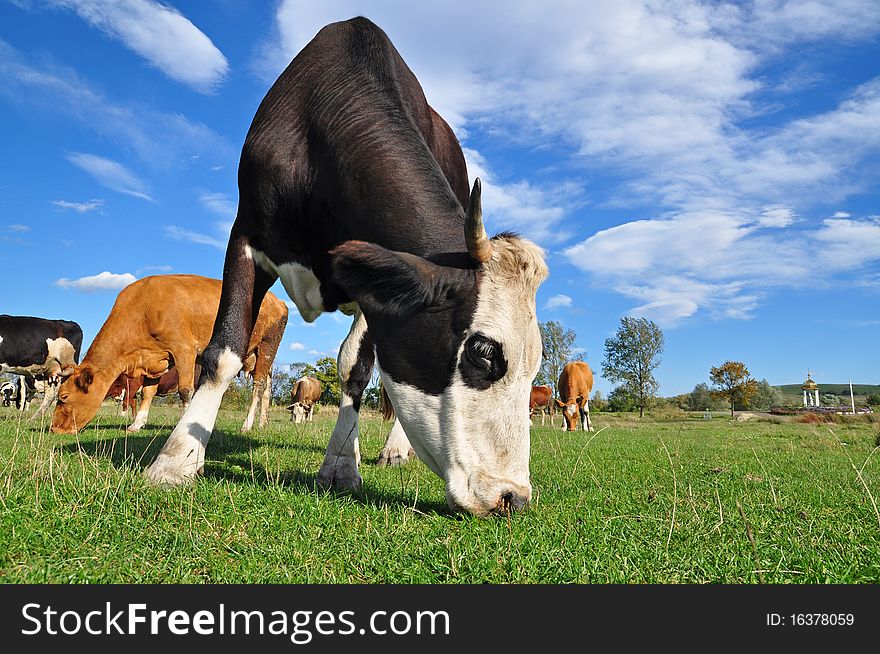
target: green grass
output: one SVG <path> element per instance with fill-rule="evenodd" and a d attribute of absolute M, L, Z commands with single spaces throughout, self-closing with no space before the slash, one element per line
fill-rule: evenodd
<path fill-rule="evenodd" d="M 150 423 L 139 435 L 125 435 L 122 418 L 107 406 L 79 437 L 49 434 L 46 426 L 21 423 L 11 409 L 0 412 L 0 580 L 10 583 L 568 583 L 873 583 L 880 581 L 880 517 L 872 500 L 880 500 L 880 455 L 875 456 L 879 426 L 862 419 L 834 425 L 704 419 L 684 415 L 662 419 L 596 414 L 597 434 L 566 433 L 546 427 L 532 430 L 532 476 L 535 504 L 524 514 L 488 519 L 452 514 L 446 509 L 442 482 L 418 461 L 396 470 L 372 466 L 390 426 L 375 417 L 362 421 L 363 490 L 359 495 L 326 493 L 313 484 L 336 413 L 326 410 L 311 424 L 295 426 L 277 409 L 268 428 L 245 436 L 238 433 L 243 413 L 223 411 L 208 449 L 205 475 L 194 487 L 164 491 L 149 488 L 139 475 L 164 442 L 181 409 L 155 406 Z"/>

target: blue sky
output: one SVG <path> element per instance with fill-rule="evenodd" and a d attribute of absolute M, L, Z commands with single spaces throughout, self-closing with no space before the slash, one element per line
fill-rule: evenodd
<path fill-rule="evenodd" d="M 551 276 L 538 292 L 539 320 L 556 320 L 575 330 L 588 362 L 599 372 L 605 343 L 624 315 L 646 316 L 662 327 L 667 344 L 657 376 L 663 396 L 686 392 L 727 359 L 742 360 L 755 377 L 775 384 L 800 383 L 809 369 L 818 382 L 880 383 L 880 6 L 875 0 L 717 3 L 614 1 L 479 2 L 304 1 L 0 0 L 0 267 L 0 312 L 77 320 L 90 344 L 123 284 L 150 274 L 191 273 L 218 278 L 237 200 L 236 171 L 241 144 L 257 106 L 274 79 L 305 43 L 326 23 L 365 14 L 385 30 L 420 80 L 430 103 L 451 123 L 465 150 L 470 176 L 482 177 L 487 230 L 514 229 L 545 247 Z M 293 309 L 277 364 L 335 356 L 350 319 L 334 313 L 306 326 Z M 597 375 L 596 388 L 607 394 L 612 385 Z"/>

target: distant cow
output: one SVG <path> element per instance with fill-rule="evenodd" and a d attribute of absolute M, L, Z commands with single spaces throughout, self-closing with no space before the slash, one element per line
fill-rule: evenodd
<path fill-rule="evenodd" d="M 179 372 L 178 392 L 186 407 L 194 390 L 196 360 L 209 341 L 220 299 L 220 280 L 191 275 L 163 275 L 143 278 L 129 285 L 120 292 L 106 321 L 92 343 L 82 362 L 60 386 L 51 431 L 58 433 L 75 433 L 93 418 L 112 383 L 122 373 L 130 377 L 157 380 L 173 366 Z M 287 322 L 287 305 L 273 294 L 267 293 L 259 309 L 254 329 L 245 338 L 246 370 L 254 370 L 254 402 L 241 430 L 246 431 L 252 427 L 257 400 L 262 403 L 260 426 L 268 423 L 269 374 Z"/>
<path fill-rule="evenodd" d="M 64 320 L 56 320 L 27 316 L 14 316 L 3 314 L 0 318 L 0 371 L 24 376 L 30 379 L 47 382 L 42 403 L 34 416 L 41 416 L 55 398 L 60 380 L 72 372 L 79 359 L 83 336 L 82 330 L 77 323 Z M 19 407 L 23 411 L 27 402 L 25 392 L 20 396 Z M 31 381 L 30 388 L 35 387 Z"/>
<path fill-rule="evenodd" d="M 549 386 L 542 385 L 538 386 L 532 386 L 530 393 L 529 406 L 529 413 L 530 421 L 535 412 L 540 413 L 541 417 L 541 426 L 544 427 L 545 415 L 550 415 L 551 409 L 553 405 L 553 394 L 552 390 Z"/>
<path fill-rule="evenodd" d="M 2 399 L 2 406 L 7 407 L 15 405 L 18 394 L 16 382 L 6 380 L 0 383 L 0 399 Z"/>
<path fill-rule="evenodd" d="M 580 361 L 566 363 L 559 378 L 557 389 L 562 400 L 556 398 L 556 405 L 563 409 L 563 429 L 567 431 L 573 431 L 577 430 L 578 416 L 580 414 L 581 429 L 592 432 L 589 410 L 589 398 L 593 384 L 593 374 L 588 364 Z"/>
<path fill-rule="evenodd" d="M 295 423 L 301 423 L 307 420 L 312 422 L 314 405 L 320 397 L 322 391 L 320 382 L 315 377 L 303 377 L 296 381 L 291 392 L 291 404 L 287 407 L 291 412 L 291 420 Z"/>

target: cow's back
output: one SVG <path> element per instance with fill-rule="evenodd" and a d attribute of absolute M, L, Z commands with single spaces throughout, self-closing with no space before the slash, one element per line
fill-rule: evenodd
<path fill-rule="evenodd" d="M 171 346 L 183 340 L 193 340 L 203 349 L 209 341 L 219 304 L 221 284 L 220 280 L 191 275 L 162 275 L 143 278 L 132 283 L 120 292 L 108 317 L 95 339 L 86 356 L 87 361 L 98 357 L 111 359 L 129 354 L 145 347 L 151 348 Z"/>
<path fill-rule="evenodd" d="M 568 362 L 564 367 L 559 379 L 557 388 L 561 398 L 564 402 L 573 401 L 579 394 L 588 397 L 593 385 L 593 374 L 591 369 L 587 363 L 580 361 Z"/>
<path fill-rule="evenodd" d="M 460 145 L 448 125 L 431 109 L 415 77 L 383 31 L 363 17 L 326 26 L 292 61 L 261 102 L 245 141 L 239 166 L 239 229 L 247 230 L 257 249 L 277 264 L 292 262 L 308 265 L 321 282 L 325 308 L 330 311 L 349 298 L 330 282 L 329 250 L 348 240 L 360 240 L 423 256 L 460 255 L 452 262 L 470 266 L 464 238 L 464 207 L 468 196 L 467 171 Z"/>

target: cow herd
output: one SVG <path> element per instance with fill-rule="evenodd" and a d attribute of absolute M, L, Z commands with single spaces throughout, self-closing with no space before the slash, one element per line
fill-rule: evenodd
<path fill-rule="evenodd" d="M 341 397 L 338 415 L 316 482 L 321 486 L 355 490 L 361 487 L 358 420 L 362 397 L 375 364 L 394 411 L 394 422 L 379 460 L 404 463 L 413 453 L 444 481 L 449 507 L 483 516 L 526 507 L 532 496 L 529 468 L 530 389 L 541 363 L 542 347 L 536 314 L 536 292 L 549 273 L 542 248 L 508 231 L 489 238 L 483 225 L 480 179 L 469 185 L 464 155 L 452 128 L 430 107 L 416 78 L 385 33 L 365 18 L 326 25 L 294 58 L 260 103 L 243 144 L 238 172 L 239 205 L 226 250 L 222 281 L 189 275 L 160 275 L 141 279 L 121 290 L 110 314 L 80 363 L 81 330 L 61 321 L 50 334 L 28 328 L 32 359 L 6 361 L 6 329 L 0 321 L 0 360 L 3 371 L 38 366 L 25 374 L 46 379 L 57 396 L 51 431 L 73 434 L 88 424 L 114 384 L 132 398 L 130 380 L 144 388 L 132 429 L 140 429 L 165 376 L 176 370 L 175 386 L 184 404 L 183 414 L 154 461 L 143 471 L 147 481 L 162 488 L 194 483 L 203 471 L 206 449 L 224 392 L 241 370 L 254 379 L 253 401 L 241 429 L 265 423 L 270 390 L 269 375 L 288 317 L 287 305 L 268 290 L 279 279 L 304 322 L 338 309 L 353 319 L 337 358 Z M 593 380 L 575 368 L 558 387 L 565 417 L 579 413 L 589 429 L 589 389 Z M 293 422 L 310 420 L 319 388 L 304 380 L 289 408 Z"/>

